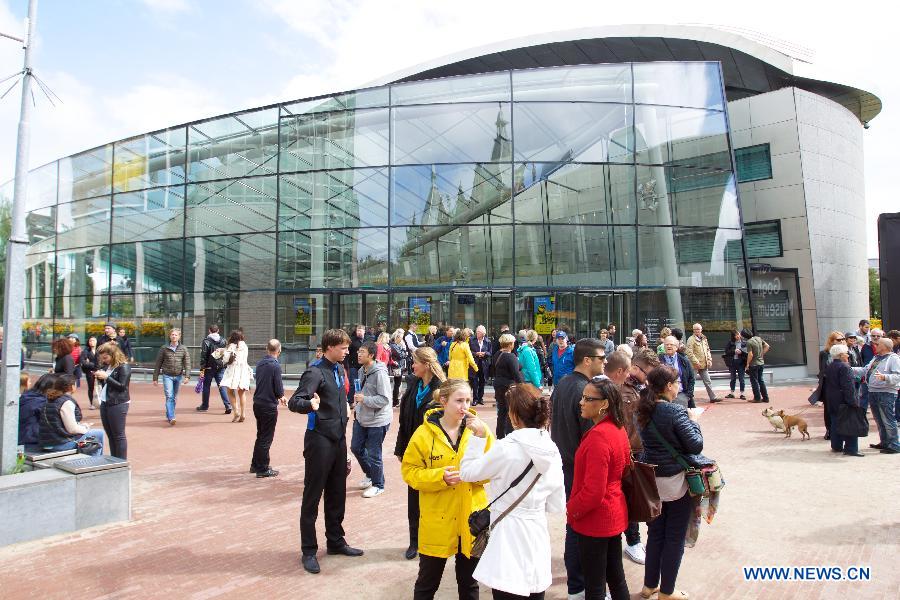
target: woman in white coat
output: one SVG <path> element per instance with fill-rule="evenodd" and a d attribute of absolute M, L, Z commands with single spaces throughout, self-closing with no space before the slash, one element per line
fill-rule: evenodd
<path fill-rule="evenodd" d="M 230 333 L 227 346 L 222 351 L 222 358 L 226 365 L 222 383 L 227 389 L 228 396 L 234 409 L 234 414 L 232 422 L 244 422 L 245 406 L 246 397 L 248 393 L 253 376 L 252 371 L 248 363 L 248 348 L 244 340 L 243 333 L 239 330 L 235 330 Z"/>
<path fill-rule="evenodd" d="M 540 478 L 519 504 L 496 525 L 474 573 L 474 578 L 492 589 L 494 599 L 530 598 L 543 600 L 545 591 L 552 584 L 551 563 L 551 546 L 546 513 L 565 513 L 565 497 L 561 459 L 558 449 L 549 434 L 550 402 L 534 385 L 520 383 L 510 387 L 507 393 L 509 415 L 514 431 L 501 440 L 495 441 L 491 449 L 485 453 L 486 428 L 479 419 L 471 420 L 467 425 L 475 435 L 470 439 L 468 449 L 461 461 L 460 479 L 470 482 L 489 480 L 487 491 L 491 501 L 503 494 L 491 508 L 491 517 L 494 522 L 524 493 L 540 473 Z M 502 494 L 529 466 L 529 462 L 534 464 L 515 487 Z"/>

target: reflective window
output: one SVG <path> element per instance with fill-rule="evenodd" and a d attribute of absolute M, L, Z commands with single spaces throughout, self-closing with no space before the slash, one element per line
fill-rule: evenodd
<path fill-rule="evenodd" d="M 740 229 L 740 217 L 736 186 L 731 171 L 709 171 L 686 167 L 674 167 L 670 168 L 639 166 L 637 170 L 638 176 L 637 196 L 638 216 L 641 224 L 652 225 L 708 226 Z"/>
<path fill-rule="evenodd" d="M 111 293 L 130 292 L 180 291 L 183 285 L 184 247 L 181 239 L 129 243 L 131 244 L 112 245 L 112 266 Z"/>
<path fill-rule="evenodd" d="M 112 170 L 112 144 L 59 160 L 59 192 L 58 199 L 60 203 L 107 194 L 111 192 Z"/>
<path fill-rule="evenodd" d="M 53 312 L 53 304 L 54 298 L 51 296 L 46 297 L 26 298 L 24 304 L 24 316 L 26 323 L 23 323 L 23 329 L 26 333 L 25 337 L 26 341 L 28 337 L 28 327 L 34 325 L 27 322 L 27 320 L 34 319 L 51 319 Z"/>
<path fill-rule="evenodd" d="M 511 222 L 510 198 L 511 194 L 511 171 L 510 166 L 496 164 L 428 165 L 393 168 L 391 225 L 404 225 L 480 224 L 487 225 Z"/>
<path fill-rule="evenodd" d="M 805 362 L 803 353 L 804 335 L 801 319 L 799 283 L 796 271 L 787 269 L 772 269 L 765 271 L 753 271 L 750 276 L 753 296 L 753 308 L 756 330 L 770 345 L 770 350 L 766 354 L 766 365 L 782 365 L 801 364 Z"/>
<path fill-rule="evenodd" d="M 514 108 L 515 112 L 514 129 L 516 160 L 562 163 L 577 161 L 586 162 L 633 162 L 633 142 L 631 130 L 631 107 L 627 105 L 580 103 L 517 103 Z"/>
<path fill-rule="evenodd" d="M 393 164 L 417 164 L 479 162 L 502 162 L 510 160 L 511 152 L 509 104 L 499 102 L 487 104 L 468 104 L 400 107 L 392 110 L 393 142 Z"/>
<path fill-rule="evenodd" d="M 57 296 L 54 301 L 54 334 L 59 335 L 77 334 L 82 346 L 86 345 L 88 336 L 102 334 L 109 310 L 108 297 L 105 293 L 87 296 Z"/>
<path fill-rule="evenodd" d="M 110 305 L 110 318 L 116 321 L 117 327 L 124 327 L 129 338 L 135 361 L 140 364 L 149 365 L 154 364 L 160 348 L 168 342 L 168 333 L 174 328 L 182 328 L 182 293 L 154 293 L 152 294 L 140 294 L 112 295 Z"/>
<path fill-rule="evenodd" d="M 137 192 L 116 194 L 113 199 L 113 218 L 112 243 L 132 241 L 184 237 L 184 186 L 165 187 Z"/>
<path fill-rule="evenodd" d="M 57 226 L 57 249 L 65 249 L 104 244 L 109 243 L 110 231 L 110 198 L 106 196 L 84 200 L 58 205 Z"/>
<path fill-rule="evenodd" d="M 285 373 L 300 373 L 306 370 L 308 362 L 314 359 L 316 345 L 320 342 L 325 331 L 331 327 L 329 316 L 329 296 L 324 294 L 298 294 L 278 294 L 276 302 L 276 326 L 275 337 L 282 342 L 282 353 L 280 360 Z"/>
<path fill-rule="evenodd" d="M 185 272 L 185 290 L 210 291 L 272 289 L 275 281 L 275 234 L 253 234 L 253 235 L 201 237 L 186 239 L 185 264 L 192 267 Z"/>
<path fill-rule="evenodd" d="M 387 285 L 388 234 L 386 229 L 338 229 L 280 233 L 279 238 L 279 255 L 278 288 L 336 288 L 383 287 Z"/>
<path fill-rule="evenodd" d="M 54 287 L 55 270 L 55 254 L 51 252 L 42 253 L 28 254 L 25 259 L 25 298 L 40 298 L 52 296 Z"/>
<path fill-rule="evenodd" d="M 113 184 L 116 191 L 130 191 L 153 187 L 177 184 L 185 182 L 185 155 L 186 133 L 185 128 L 178 128 L 138 137 L 115 144 Z"/>
<path fill-rule="evenodd" d="M 442 284 L 448 284 L 456 286 L 510 284 L 512 279 L 513 230 L 511 226 L 475 227 L 440 226 L 436 227 L 410 227 L 392 228 L 391 235 L 392 285 L 402 287 Z"/>
<path fill-rule="evenodd" d="M 109 246 L 96 247 L 56 253 L 55 281 L 56 279 L 55 292 L 56 296 L 77 295 L 90 295 L 106 293 L 109 288 Z"/>
<path fill-rule="evenodd" d="M 406 83 L 394 85 L 391 90 L 391 100 L 393 105 L 449 103 L 456 102 L 488 102 L 495 101 L 504 102 L 510 100 L 510 77 L 508 72 L 502 72 L 471 76 L 450 77 L 433 80 Z"/>
<path fill-rule="evenodd" d="M 635 286 L 636 247 L 635 249 L 635 227 L 575 226 L 529 226 L 521 225 L 516 227 L 516 286 L 546 285 L 578 287 L 586 284 L 606 286 Z"/>
<path fill-rule="evenodd" d="M 187 199 L 186 236 L 194 236 L 243 233 L 247 232 L 275 230 L 277 205 L 276 177 L 265 177 L 189 185 Z"/>
<path fill-rule="evenodd" d="M 592 65 L 523 70 L 513 72 L 513 85 L 514 101 L 584 101 L 626 103 L 631 101 L 631 65 Z"/>
<path fill-rule="evenodd" d="M 55 205 L 57 201 L 58 169 L 57 163 L 53 162 L 28 172 L 28 180 L 26 210 L 31 211 Z M 11 203 L 14 187 L 11 182 L 9 190 L 9 199 Z"/>
<path fill-rule="evenodd" d="M 634 99 L 636 103 L 704 108 L 724 110 L 723 92 L 718 64 L 713 62 L 655 62 L 633 64 L 634 74 Z"/>
<path fill-rule="evenodd" d="M 633 224 L 635 219 L 634 183 L 634 168 L 630 166 L 545 163 L 524 163 L 516 168 L 517 180 L 515 203 L 515 218 L 517 223 L 594 224 Z"/>
<path fill-rule="evenodd" d="M 28 253 L 37 253 L 55 250 L 56 240 L 56 218 L 57 208 L 53 206 L 32 211 L 26 214 L 26 233 L 29 244 Z"/>
<path fill-rule="evenodd" d="M 389 88 L 384 87 L 360 90 L 355 92 L 322 98 L 302 101 L 282 106 L 282 116 L 298 115 L 321 112 L 332 112 L 365 108 L 386 107 L 389 102 Z"/>
<path fill-rule="evenodd" d="M 189 142 L 188 171 L 190 181 L 199 181 L 275 173 L 277 166 L 278 134 L 278 109 L 268 109 L 253 112 L 237 114 L 189 126 L 188 137 Z"/>
<path fill-rule="evenodd" d="M 389 164 L 389 130 L 387 109 L 374 109 L 303 115 L 282 119 L 280 138 L 281 157 L 280 170 L 284 172 L 380 166 Z"/>
<path fill-rule="evenodd" d="M 732 229 L 659 227 L 639 227 L 640 285 L 645 286 L 659 285 L 680 287 L 737 287 L 745 284 L 744 266 L 741 243 L 742 231 Z"/>
<path fill-rule="evenodd" d="M 734 149 L 736 170 L 739 183 L 769 179 L 773 177 L 771 158 L 770 144 L 766 143 L 748 147 Z"/>
<path fill-rule="evenodd" d="M 707 168 L 718 168 L 724 170 L 731 170 L 725 113 L 694 109 L 663 107 L 637 106 L 635 110 L 636 144 L 637 162 L 647 164 L 675 164 Z"/>
<path fill-rule="evenodd" d="M 238 327 L 242 328 L 249 350 L 248 363 L 254 366 L 265 354 L 265 343 L 272 337 L 275 318 L 275 304 L 272 292 L 208 292 L 184 294 L 185 308 L 182 339 L 191 352 L 192 364 L 199 365 L 199 353 L 201 341 L 207 336 L 207 328 L 209 324 L 218 324 L 225 337 Z"/>
<path fill-rule="evenodd" d="M 336 171 L 320 171 L 301 173 L 282 177 L 280 183 L 279 230 L 298 230 L 332 228 L 341 229 L 349 227 L 370 226 L 386 226 L 388 222 L 388 169 L 363 169 Z"/>

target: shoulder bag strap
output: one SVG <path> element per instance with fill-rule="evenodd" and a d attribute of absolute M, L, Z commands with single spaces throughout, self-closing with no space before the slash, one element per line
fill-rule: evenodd
<path fill-rule="evenodd" d="M 542 474 L 538 473 L 534 480 L 530 483 L 527 489 L 498 517 L 496 521 L 493 521 L 490 525 L 490 529 L 493 530 L 500 521 L 518 506 L 520 502 L 524 499 L 536 484 L 540 478 Z"/>
<path fill-rule="evenodd" d="M 491 505 L 517 485 L 518 485 L 528 472 L 532 469 L 535 464 L 531 460 L 522 473 L 519 474 L 508 487 L 505 491 L 495 498 L 486 508 L 490 508 Z"/>
<path fill-rule="evenodd" d="M 680 453 L 675 450 L 663 437 L 656 427 L 652 419 L 649 422 L 649 427 L 660 442 L 667 450 L 670 454 L 686 471 L 690 471 L 692 469 L 690 466 Z"/>

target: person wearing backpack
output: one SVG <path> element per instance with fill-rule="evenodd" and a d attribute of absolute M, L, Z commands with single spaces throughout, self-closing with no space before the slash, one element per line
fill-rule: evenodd
<path fill-rule="evenodd" d="M 393 399 L 392 404 L 394 408 L 400 405 L 400 389 L 404 373 L 408 370 L 409 355 L 403 340 L 404 332 L 402 329 L 396 329 L 392 335 L 391 340 L 388 345 L 390 352 L 391 361 L 388 366 L 393 382 Z"/>
<path fill-rule="evenodd" d="M 226 366 L 221 358 L 217 359 L 213 355 L 214 350 L 225 348 L 225 341 L 221 336 L 217 325 L 213 324 L 208 327 L 208 335 L 201 344 L 200 362 L 201 376 L 203 378 L 202 397 L 201 405 L 195 408 L 199 412 L 206 412 L 209 408 L 209 398 L 213 379 L 217 384 L 218 390 L 224 405 L 226 415 L 232 413 L 232 406 L 229 400 L 226 387 L 222 385 L 223 378 Z"/>

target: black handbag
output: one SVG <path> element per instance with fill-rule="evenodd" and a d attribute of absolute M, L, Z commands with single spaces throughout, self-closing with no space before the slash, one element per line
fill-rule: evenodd
<path fill-rule="evenodd" d="M 836 419 L 832 424 L 832 427 L 837 434 L 846 437 L 867 437 L 869 432 L 869 424 L 866 413 L 866 409 L 861 407 L 845 404 L 841 404 L 838 408 Z"/>
<path fill-rule="evenodd" d="M 493 500 L 487 507 L 471 512 L 468 521 L 470 532 L 475 538 L 472 549 L 471 556 L 479 558 L 487 545 L 491 529 L 495 526 L 524 499 L 537 482 L 541 475 L 540 472 L 522 495 L 491 524 L 490 506 L 517 485 L 533 467 L 534 463 L 530 461 L 524 471 L 509 485 L 507 489 Z"/>
<path fill-rule="evenodd" d="M 76 443 L 76 447 L 77 453 L 87 454 L 90 455 L 95 454 L 98 450 L 102 450 L 102 446 L 95 436 L 87 436 Z"/>

